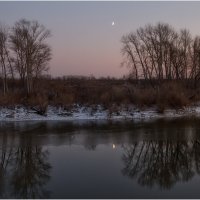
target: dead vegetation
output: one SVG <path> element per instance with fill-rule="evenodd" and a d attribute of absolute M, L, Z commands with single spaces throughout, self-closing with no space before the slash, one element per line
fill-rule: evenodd
<path fill-rule="evenodd" d="M 191 87 L 183 82 L 171 81 L 167 81 L 160 84 L 154 83 L 154 87 L 148 84 L 148 82 L 144 80 L 139 80 L 141 81 L 135 84 L 134 80 L 104 78 L 98 79 L 86 77 L 78 78 L 80 77 L 51 78 L 49 77 L 44 77 L 34 83 L 33 92 L 28 96 L 25 95 L 20 84 L 20 80 L 15 80 L 15 84 L 10 80 L 8 80 L 9 87 L 12 89 L 9 93 L 0 96 L 0 105 L 5 106 L 24 105 L 44 113 L 48 105 L 51 105 L 57 107 L 70 108 L 73 104 L 77 104 L 90 106 L 95 105 L 102 105 L 105 109 L 109 109 L 111 113 L 114 112 L 118 112 L 117 106 L 126 105 L 134 105 L 140 108 L 155 106 L 157 107 L 158 112 L 162 113 L 167 108 L 178 109 L 199 101 L 200 97 L 198 90 Z"/>

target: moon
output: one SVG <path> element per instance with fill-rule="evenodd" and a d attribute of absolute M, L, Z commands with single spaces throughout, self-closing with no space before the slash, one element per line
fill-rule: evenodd
<path fill-rule="evenodd" d="M 112 23 L 112 26 L 116 25 L 115 24 L 114 20 Z"/>

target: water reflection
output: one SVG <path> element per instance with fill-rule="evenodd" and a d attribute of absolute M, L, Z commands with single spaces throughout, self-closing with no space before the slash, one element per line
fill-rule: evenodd
<path fill-rule="evenodd" d="M 47 159 L 49 155 L 47 150 L 45 150 L 40 146 L 36 145 L 32 143 L 32 136 L 20 138 L 16 138 L 14 134 L 8 136 L 8 134 L 3 134 L 1 139 L 0 160 L 0 198 L 5 197 L 4 198 L 8 197 L 17 198 L 49 198 L 49 191 L 44 187 L 50 178 L 50 172 L 51 166 Z M 16 146 L 16 144 L 17 140 L 19 140 L 20 145 Z"/>
<path fill-rule="evenodd" d="M 175 183 L 179 181 L 186 182 L 190 180 L 194 175 L 200 173 L 200 144 L 199 140 L 189 141 L 172 141 L 168 140 L 164 141 L 146 141 L 136 142 L 132 144 L 127 145 L 123 145 L 124 152 L 122 158 L 125 167 L 121 170 L 123 174 L 132 178 L 136 179 L 139 184 L 143 186 L 147 186 L 152 187 L 156 184 L 162 188 L 168 189 L 172 187 Z"/>
<path fill-rule="evenodd" d="M 97 123 L 95 122 L 78 123 L 70 122 L 46 122 L 0 123 L 0 198 L 100 198 L 135 198 L 150 197 L 154 198 L 153 194 L 159 195 L 162 199 L 163 190 L 172 197 L 175 193 L 182 197 L 186 197 L 181 193 L 172 192 L 177 185 L 182 189 L 181 183 L 188 183 L 186 186 L 195 192 L 200 196 L 200 192 L 194 179 L 200 182 L 200 121 L 182 119 L 173 121 L 160 121 L 149 123 L 138 123 L 132 122 L 128 123 L 110 122 Z"/>

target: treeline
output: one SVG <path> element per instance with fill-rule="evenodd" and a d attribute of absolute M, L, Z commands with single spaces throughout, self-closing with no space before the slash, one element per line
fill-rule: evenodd
<path fill-rule="evenodd" d="M 1 75 L 3 86 L 3 94 L 8 93 L 8 79 L 12 79 L 13 83 L 16 78 L 20 80 L 23 84 L 24 91 L 29 95 L 32 91 L 33 85 L 33 80 L 37 80 L 41 76 L 43 72 L 48 70 L 48 63 L 51 58 L 51 49 L 49 45 L 45 42 L 48 37 L 50 37 L 50 31 L 38 22 L 36 21 L 30 21 L 25 19 L 21 19 L 14 24 L 15 25 L 11 27 L 1 24 L 0 27 L 0 59 Z"/>
<path fill-rule="evenodd" d="M 123 36 L 121 41 L 123 45 L 122 49 L 122 53 L 125 58 L 123 63 L 130 67 L 132 76 L 135 79 L 139 79 L 143 78 L 150 81 L 154 79 L 158 80 L 159 83 L 164 80 L 192 80 L 196 86 L 197 81 L 200 79 L 200 36 L 192 37 L 190 31 L 186 29 L 182 29 L 178 31 L 168 24 L 164 23 L 159 23 L 156 25 L 152 25 L 150 24 L 140 28 L 135 31 Z"/>

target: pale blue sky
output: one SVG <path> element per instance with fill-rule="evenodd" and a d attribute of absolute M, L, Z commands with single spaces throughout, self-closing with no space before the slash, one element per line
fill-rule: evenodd
<path fill-rule="evenodd" d="M 15 21 L 24 18 L 31 20 L 37 20 L 52 31 L 52 36 L 49 40 L 53 50 L 53 58 L 50 64 L 51 68 L 50 73 L 55 76 L 66 75 L 83 75 L 108 76 L 106 75 L 119 77 L 127 73 L 127 68 L 120 68 L 120 64 L 122 60 L 120 51 L 121 47 L 120 39 L 122 35 L 134 30 L 148 23 L 166 22 L 177 28 L 187 28 L 195 35 L 200 33 L 200 2 L 131 2 L 63 2 L 0 2 L 0 21 L 9 25 L 13 25 Z M 112 21 L 115 21 L 115 26 L 111 26 Z"/>

